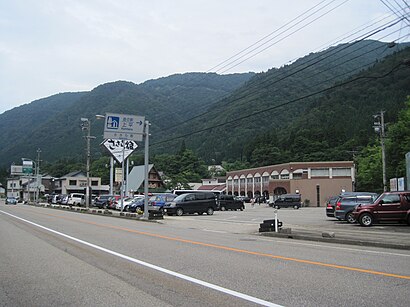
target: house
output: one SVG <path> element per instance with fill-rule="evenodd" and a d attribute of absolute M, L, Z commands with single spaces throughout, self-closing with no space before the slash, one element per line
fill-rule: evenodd
<path fill-rule="evenodd" d="M 75 171 L 65 175 L 60 178 L 56 178 L 52 179 L 54 187 L 53 191 L 57 194 L 84 193 L 85 195 L 87 184 L 87 178 L 86 174 L 81 171 Z M 99 195 L 101 194 L 108 193 L 109 189 L 109 185 L 101 185 L 101 177 L 89 177 L 91 190 L 91 193 Z"/>
<path fill-rule="evenodd" d="M 136 193 L 140 193 L 144 191 L 145 169 L 145 165 L 140 165 L 138 166 L 134 166 L 131 171 L 128 175 L 128 195 L 131 191 L 131 194 Z M 155 191 L 165 190 L 165 186 L 163 181 L 159 173 L 156 169 L 153 164 L 148 164 L 148 183 L 149 189 L 152 193 L 153 189 Z"/>

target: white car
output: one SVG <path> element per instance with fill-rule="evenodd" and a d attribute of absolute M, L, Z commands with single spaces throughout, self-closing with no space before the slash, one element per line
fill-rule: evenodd
<path fill-rule="evenodd" d="M 130 197 L 124 198 L 123 203 L 123 211 L 128 211 L 128 208 L 131 203 L 138 199 L 143 198 L 145 197 L 140 195 L 133 198 Z M 116 204 L 116 210 L 121 210 L 121 199 L 118 199 L 117 203 Z"/>

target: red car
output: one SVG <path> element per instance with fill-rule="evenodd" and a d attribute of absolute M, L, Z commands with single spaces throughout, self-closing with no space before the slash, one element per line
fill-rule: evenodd
<path fill-rule="evenodd" d="M 368 227 L 379 222 L 407 222 L 410 226 L 410 191 L 402 191 L 400 192 L 385 192 L 378 197 L 373 204 L 359 205 L 354 209 L 353 214 L 355 218 L 360 224 L 362 226 Z"/>

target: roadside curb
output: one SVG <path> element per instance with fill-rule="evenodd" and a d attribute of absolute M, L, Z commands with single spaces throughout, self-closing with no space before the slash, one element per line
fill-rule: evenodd
<path fill-rule="evenodd" d="M 378 239 L 370 240 L 355 239 L 347 238 L 343 238 L 341 234 L 339 238 L 337 233 L 332 236 L 328 236 L 325 232 L 320 233 L 316 232 L 310 232 L 297 230 L 290 233 L 263 232 L 258 234 L 262 236 L 275 237 L 287 239 L 303 240 L 310 241 L 332 243 L 341 244 L 345 244 L 363 246 L 369 246 L 376 247 L 397 249 L 406 250 L 410 250 L 410 243 L 403 243 L 383 242 L 376 240 Z"/>
<path fill-rule="evenodd" d="M 29 203 L 27 205 L 36 207 L 40 207 L 66 211 L 87 214 L 105 216 L 135 220 L 154 222 L 156 222 L 164 217 L 149 217 L 146 220 L 143 216 L 136 213 L 124 212 L 118 212 L 107 209 L 86 208 L 70 206 L 66 205 L 48 204 L 40 203 L 41 204 Z"/>

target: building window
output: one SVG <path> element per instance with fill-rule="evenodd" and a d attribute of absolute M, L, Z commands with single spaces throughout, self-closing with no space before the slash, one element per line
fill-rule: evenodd
<path fill-rule="evenodd" d="M 232 180 L 230 178 L 228 181 L 227 179 L 227 184 L 230 185 L 232 185 Z"/>
<path fill-rule="evenodd" d="M 314 177 L 329 177 L 329 168 L 319 168 L 315 169 L 311 169 L 311 176 Z"/>
<path fill-rule="evenodd" d="M 246 181 L 247 179 L 247 184 L 252 184 L 253 180 L 253 178 L 247 178 Z"/>
<path fill-rule="evenodd" d="M 293 179 L 302 179 L 302 175 L 304 174 L 300 173 L 293 173 Z"/>
<path fill-rule="evenodd" d="M 351 169 L 349 168 L 333 168 L 332 171 L 332 176 L 335 177 L 350 177 L 351 175 Z"/>
<path fill-rule="evenodd" d="M 254 180 L 255 185 L 256 183 L 260 183 L 261 182 L 261 178 L 259 177 L 255 177 Z"/>
<path fill-rule="evenodd" d="M 263 184 L 264 183 L 268 183 L 269 181 L 269 176 L 263 176 L 262 179 Z"/>
<path fill-rule="evenodd" d="M 234 185 L 238 185 L 238 179 L 234 179 Z"/>
<path fill-rule="evenodd" d="M 77 181 L 75 180 L 69 180 L 69 185 L 71 186 L 75 186 L 77 183 Z"/>
<path fill-rule="evenodd" d="M 91 185 L 94 186 L 98 186 L 98 181 L 97 180 L 93 180 L 92 182 L 91 180 Z"/>
<path fill-rule="evenodd" d="M 289 179 L 289 174 L 288 173 L 286 174 L 282 174 L 280 175 L 280 179 Z"/>
<path fill-rule="evenodd" d="M 240 180 L 240 184 L 243 185 L 245 184 L 245 178 L 241 178 Z"/>
<path fill-rule="evenodd" d="M 275 174 L 271 175 L 271 178 L 274 179 L 279 179 L 279 174 Z"/>

